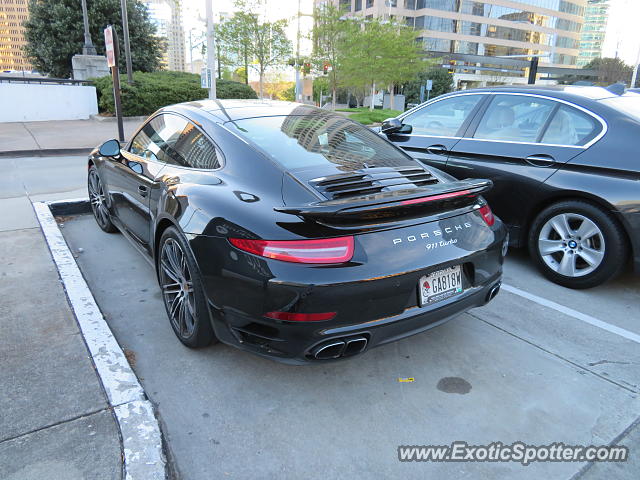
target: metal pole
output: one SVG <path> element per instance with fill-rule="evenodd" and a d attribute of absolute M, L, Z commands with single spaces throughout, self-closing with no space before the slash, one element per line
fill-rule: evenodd
<path fill-rule="evenodd" d="M 97 53 L 95 47 L 93 46 L 89 30 L 88 15 L 86 0 L 81 0 L 82 11 L 83 15 L 84 33 L 84 38 L 83 55 L 96 55 Z"/>
<path fill-rule="evenodd" d="M 635 88 L 636 81 L 639 67 L 640 63 L 640 46 L 639 48 L 634 68 L 631 81 L 630 88 Z"/>
<path fill-rule="evenodd" d="M 300 67 L 299 63 L 300 53 L 300 16 L 301 0 L 298 0 L 297 25 L 297 44 L 296 49 L 295 72 L 295 101 L 299 102 L 302 95 L 300 81 Z"/>
<path fill-rule="evenodd" d="M 132 69 L 129 35 L 128 18 L 127 7 L 126 0 L 121 0 L 121 7 L 122 19 L 123 33 L 125 54 L 127 75 L 127 80 L 129 84 L 133 84 Z"/>
<path fill-rule="evenodd" d="M 213 25 L 212 0 L 205 0 L 207 27 L 207 69 L 213 72 L 215 68 L 215 57 L 216 53 L 214 29 Z M 211 73 L 211 85 L 209 89 L 209 99 L 216 99 L 216 81 L 215 76 Z"/>
<path fill-rule="evenodd" d="M 539 58 L 535 55 L 531 60 L 529 75 L 528 80 L 528 84 L 535 84 L 536 80 L 537 72 L 538 68 Z"/>
<path fill-rule="evenodd" d="M 120 76 L 118 68 L 118 63 L 120 55 L 119 46 L 119 42 L 116 30 L 112 27 L 112 33 L 113 37 L 115 66 L 111 67 L 111 71 L 113 83 L 115 106 L 115 110 L 117 121 L 119 139 L 120 143 L 125 141 L 123 122 L 120 88 Z"/>

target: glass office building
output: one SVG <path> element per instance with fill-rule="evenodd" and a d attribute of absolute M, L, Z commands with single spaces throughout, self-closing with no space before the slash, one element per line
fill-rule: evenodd
<path fill-rule="evenodd" d="M 579 56 L 577 62 L 578 66 L 582 66 L 586 65 L 593 60 L 601 57 L 603 43 L 604 43 L 609 12 L 609 0 L 588 0 L 585 12 L 584 23 L 581 36 Z"/>
<path fill-rule="evenodd" d="M 490 56 L 542 54 L 540 63 L 573 68 L 578 65 L 582 28 L 585 16 L 585 8 L 593 1 L 581 0 L 488 0 L 481 1 L 467 0 L 315 0 L 318 5 L 329 2 L 341 7 L 354 15 L 382 17 L 405 23 L 421 32 L 419 39 L 427 51 L 449 53 Z"/>

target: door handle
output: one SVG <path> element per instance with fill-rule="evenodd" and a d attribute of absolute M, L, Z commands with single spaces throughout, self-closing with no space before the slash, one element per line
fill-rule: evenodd
<path fill-rule="evenodd" d="M 143 185 L 139 185 L 138 188 L 138 192 L 142 197 L 146 197 L 148 194 L 148 187 L 147 187 Z"/>
<path fill-rule="evenodd" d="M 426 148 L 427 151 L 432 154 L 439 155 L 446 154 L 447 152 L 447 148 L 443 145 L 432 145 Z"/>
<path fill-rule="evenodd" d="M 550 167 L 554 165 L 556 161 L 553 157 L 549 155 L 542 154 L 540 155 L 532 155 L 525 158 L 525 161 L 531 165 L 537 167 Z"/>

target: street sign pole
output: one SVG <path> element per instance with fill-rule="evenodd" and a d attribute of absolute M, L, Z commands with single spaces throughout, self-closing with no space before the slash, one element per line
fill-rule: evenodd
<path fill-rule="evenodd" d="M 127 80 L 129 84 L 133 84 L 131 54 L 130 50 L 129 31 L 128 20 L 127 5 L 126 0 L 121 0 L 122 23 L 123 29 L 123 35 L 125 52 L 127 75 Z"/>
<path fill-rule="evenodd" d="M 214 72 L 216 59 L 215 56 L 216 51 L 215 48 L 215 40 L 212 7 L 212 0 L 205 0 L 206 17 L 207 25 L 207 68 Z M 211 78 L 211 83 L 209 89 L 209 99 L 216 99 L 216 82 L 215 78 Z"/>
<path fill-rule="evenodd" d="M 118 66 L 119 52 L 118 40 L 117 35 L 113 26 L 109 25 L 104 29 L 105 47 L 107 55 L 107 63 L 110 68 L 112 77 L 115 106 L 115 111 L 117 120 L 118 132 L 118 138 L 120 142 L 125 142 L 123 123 L 120 90 L 120 86 Z"/>
<path fill-rule="evenodd" d="M 430 92 L 432 91 L 433 87 L 433 80 L 429 79 L 426 84 L 427 96 L 427 101 L 429 101 L 430 97 Z"/>

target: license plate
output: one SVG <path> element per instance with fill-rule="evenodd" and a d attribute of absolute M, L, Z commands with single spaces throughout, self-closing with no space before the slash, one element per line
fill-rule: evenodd
<path fill-rule="evenodd" d="M 463 292 L 462 283 L 461 267 L 460 265 L 433 272 L 421 278 L 419 282 L 418 289 L 420 293 L 420 298 L 421 306 L 432 304 Z"/>

